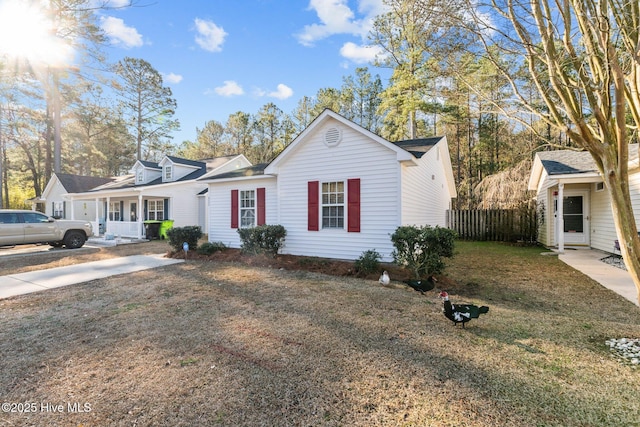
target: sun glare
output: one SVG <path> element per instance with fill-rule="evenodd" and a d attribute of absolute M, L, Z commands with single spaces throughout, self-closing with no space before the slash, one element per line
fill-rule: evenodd
<path fill-rule="evenodd" d="M 0 58 L 5 57 L 6 60 L 18 60 L 23 59 L 34 65 L 62 66 L 72 60 L 72 49 L 54 34 L 52 21 L 46 16 L 46 12 L 41 1 L 9 0 L 0 0 Z"/>

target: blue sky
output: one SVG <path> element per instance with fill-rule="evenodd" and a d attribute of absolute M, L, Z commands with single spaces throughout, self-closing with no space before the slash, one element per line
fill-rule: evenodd
<path fill-rule="evenodd" d="M 291 113 L 303 96 L 313 96 L 322 87 L 341 87 L 343 76 L 352 75 L 357 66 L 369 66 L 371 74 L 380 74 L 384 81 L 388 71 L 368 65 L 377 53 L 376 48 L 366 47 L 367 35 L 373 18 L 382 11 L 382 0 L 149 0 L 136 0 L 137 6 L 100 12 L 98 21 L 109 37 L 109 46 L 106 50 L 110 61 L 114 62 L 126 56 L 144 59 L 162 74 L 166 85 L 170 87 L 178 103 L 177 117 L 181 123 L 181 131 L 174 134 L 174 143 L 179 144 L 186 139 L 195 140 L 197 127 L 201 129 L 208 120 L 215 120 L 224 124 L 230 114 L 239 111 L 255 114 L 266 103 L 273 102 L 286 113 Z M 111 4 L 116 5 L 125 0 L 111 0 Z"/>

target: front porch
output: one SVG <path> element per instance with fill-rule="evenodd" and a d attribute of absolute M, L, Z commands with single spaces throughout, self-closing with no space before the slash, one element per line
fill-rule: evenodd
<path fill-rule="evenodd" d="M 144 240 L 150 237 L 157 238 L 157 234 L 148 236 L 146 221 L 162 221 L 167 219 L 169 208 L 169 198 L 158 196 L 143 195 L 139 193 L 134 196 L 122 192 L 122 195 L 115 194 L 105 197 L 98 197 L 90 201 L 95 204 L 95 217 L 89 220 L 92 224 L 94 235 L 98 237 L 103 237 L 107 240 L 118 239 L 129 239 Z M 73 197 L 72 200 L 80 200 L 89 201 L 86 197 Z M 71 219 L 76 218 L 72 202 Z"/>
<path fill-rule="evenodd" d="M 125 238 L 146 239 L 146 231 L 145 224 L 141 221 L 114 221 L 108 220 L 105 225 L 102 221 L 94 221 L 92 222 L 94 233 L 99 236 L 103 236 L 107 238 Z M 98 229 L 98 233 L 94 232 Z"/>

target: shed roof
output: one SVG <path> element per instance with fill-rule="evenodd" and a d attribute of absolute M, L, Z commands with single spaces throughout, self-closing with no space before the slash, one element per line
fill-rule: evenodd
<path fill-rule="evenodd" d="M 588 151 L 560 150 L 554 151 L 545 151 L 537 153 L 541 161 L 542 165 L 549 175 L 571 174 L 578 173 L 593 172 L 597 171 L 597 167 L 593 158 Z"/>

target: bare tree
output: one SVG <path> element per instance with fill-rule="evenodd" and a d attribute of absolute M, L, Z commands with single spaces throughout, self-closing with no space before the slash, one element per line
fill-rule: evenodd
<path fill-rule="evenodd" d="M 469 4 L 469 12 L 485 53 L 509 80 L 521 111 L 537 114 L 550 126 L 566 133 L 575 144 L 589 151 L 595 161 L 610 194 L 614 220 L 624 260 L 638 290 L 640 301 L 640 244 L 629 191 L 628 172 L 628 145 L 631 139 L 630 132 L 636 132 L 640 123 L 640 33 L 637 26 L 640 21 L 640 3 L 636 0 L 491 0 L 491 4 Z M 545 108 L 541 109 L 531 104 L 519 85 L 516 70 L 495 59 L 493 51 L 507 52 L 514 60 L 513 65 L 522 65 L 542 98 Z"/>

